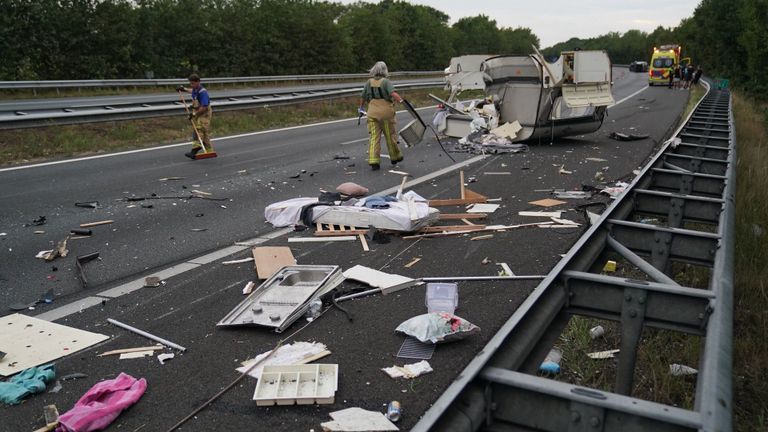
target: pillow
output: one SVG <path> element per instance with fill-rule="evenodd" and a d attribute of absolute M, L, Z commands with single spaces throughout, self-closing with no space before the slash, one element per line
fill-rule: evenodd
<path fill-rule="evenodd" d="M 370 193 L 368 189 L 355 183 L 350 182 L 346 182 L 338 186 L 336 189 L 338 192 L 348 196 L 355 197 L 364 196 Z"/>

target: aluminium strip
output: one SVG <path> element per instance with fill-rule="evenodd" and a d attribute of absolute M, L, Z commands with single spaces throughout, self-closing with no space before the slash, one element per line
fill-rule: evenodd
<path fill-rule="evenodd" d="M 462 393 L 466 398 L 476 403 L 463 406 L 468 410 L 454 418 L 460 419 L 463 425 L 470 427 L 480 427 L 472 421 L 481 418 L 486 414 L 485 408 L 476 406 L 487 402 L 475 382 L 475 378 L 504 344 L 505 340 L 515 330 L 522 327 L 529 311 L 542 311 L 557 305 L 558 300 L 556 281 L 572 261 L 583 261 L 582 257 L 576 258 L 582 250 L 615 213 L 631 204 L 627 198 L 637 184 L 651 182 L 647 174 L 661 163 L 665 154 L 672 144 L 672 140 L 668 140 L 632 182 L 628 188 L 616 198 L 600 217 L 572 247 L 566 255 L 552 270 L 490 340 L 482 351 L 478 353 L 431 407 L 422 417 L 412 430 L 418 432 L 425 432 L 432 429 Z M 708 91 L 671 136 L 679 136 L 687 123 L 693 117 L 704 100 L 712 94 L 711 86 L 704 80 Z M 540 326 L 549 326 L 551 321 L 539 323 Z M 460 430 L 461 425 L 456 424 L 456 430 Z"/>

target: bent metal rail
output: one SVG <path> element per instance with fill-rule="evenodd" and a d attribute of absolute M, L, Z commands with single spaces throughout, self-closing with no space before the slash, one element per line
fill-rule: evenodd
<path fill-rule="evenodd" d="M 676 133 L 676 139 L 670 139 L 628 188 L 587 231 L 411 430 L 419 432 L 522 431 L 730 431 L 732 427 L 731 375 L 736 142 L 729 92 L 711 89 Z M 637 350 L 644 326 L 703 336 L 693 411 L 631 397 Z M 536 376 L 538 367 L 573 315 L 613 320 L 621 325 L 621 341 L 614 393 L 586 388 Z M 682 286 L 671 275 L 671 263 L 688 263 L 708 269 L 708 290 Z M 608 253 L 616 254 L 643 272 L 642 280 L 603 275 L 599 273 Z M 647 215 L 662 221 L 655 225 L 635 221 Z"/>
<path fill-rule="evenodd" d="M 162 102 L 154 104 L 144 103 L 134 103 L 121 106 L 103 105 L 84 107 L 74 109 L 68 108 L 51 112 L 50 109 L 20 111 L 16 111 L 8 115 L 0 115 L 0 129 L 9 129 L 98 122 L 107 121 L 126 120 L 177 115 L 184 112 L 183 104 L 177 100 L 173 102 Z M 318 89 L 299 92 L 246 95 L 216 99 L 212 98 L 212 105 L 216 112 L 284 105 L 354 96 L 362 90 L 358 84 L 353 87 L 329 90 Z M 443 87 L 444 81 L 428 81 L 393 85 L 396 89 L 401 90 Z"/>

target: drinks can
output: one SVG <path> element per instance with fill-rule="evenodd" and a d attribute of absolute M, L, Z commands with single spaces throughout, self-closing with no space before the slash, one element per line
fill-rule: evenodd
<path fill-rule="evenodd" d="M 400 402 L 396 401 L 391 401 L 387 407 L 387 411 L 386 418 L 393 422 L 397 422 L 401 416 L 401 406 Z"/>
<path fill-rule="evenodd" d="M 604 335 L 605 331 L 603 327 L 599 325 L 597 326 L 592 328 L 589 332 L 592 339 L 595 339 Z"/>

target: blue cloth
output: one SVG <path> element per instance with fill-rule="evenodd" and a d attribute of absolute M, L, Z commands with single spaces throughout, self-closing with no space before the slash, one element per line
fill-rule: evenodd
<path fill-rule="evenodd" d="M 29 368 L 22 371 L 6 382 L 0 382 L 0 402 L 10 405 L 15 405 L 21 403 L 23 399 L 32 394 L 39 393 L 45 390 L 47 383 L 55 380 L 55 366 L 52 364 L 42 366 Z"/>
<path fill-rule="evenodd" d="M 204 87 L 201 86 L 197 89 L 193 89 L 191 94 L 193 100 L 197 100 L 201 106 L 209 106 L 210 102 L 208 92 Z"/>
<path fill-rule="evenodd" d="M 364 205 L 368 208 L 375 209 L 386 209 L 390 207 L 390 206 L 387 202 L 384 197 L 375 196 L 366 198 Z"/>

